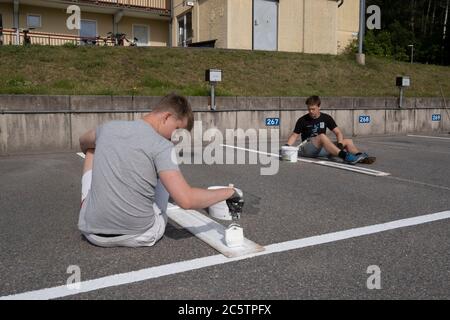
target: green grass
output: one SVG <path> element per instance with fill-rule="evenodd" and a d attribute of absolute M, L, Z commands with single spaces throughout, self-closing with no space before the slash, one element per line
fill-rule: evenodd
<path fill-rule="evenodd" d="M 223 70 L 223 82 L 217 86 L 217 94 L 223 96 L 307 96 L 313 94 L 325 96 L 397 96 L 398 90 L 395 86 L 395 77 L 399 75 L 410 75 L 412 80 L 412 87 L 406 90 L 406 95 L 419 97 L 434 96 L 441 96 L 441 88 L 446 96 L 450 96 L 450 67 L 404 63 L 380 58 L 367 57 L 367 66 L 361 66 L 356 63 L 353 55 L 315 55 L 294 53 L 187 48 L 86 47 L 64 46 L 59 47 L 41 46 L 20 47 L 3 45 L 0 49 L 0 94 L 65 94 L 88 95 L 164 95 L 172 90 L 185 95 L 208 95 L 208 86 L 204 80 L 204 71 L 209 68 L 219 68 Z"/>

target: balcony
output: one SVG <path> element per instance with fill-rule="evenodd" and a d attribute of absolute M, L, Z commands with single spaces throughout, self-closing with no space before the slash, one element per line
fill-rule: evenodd
<path fill-rule="evenodd" d="M 55 46 L 68 44 L 79 45 L 113 46 L 114 46 L 114 40 L 110 37 L 95 37 L 91 38 L 72 35 L 40 32 L 31 32 L 25 33 L 21 30 L 17 35 L 17 31 L 13 29 L 3 29 L 3 34 L 0 38 L 0 45 L 13 45 L 18 44 L 22 45 L 26 44 L 28 38 L 28 44 L 39 45 L 50 45 Z M 129 42 L 125 41 L 124 46 L 129 45 Z"/>
<path fill-rule="evenodd" d="M 103 5 L 121 7 L 126 7 L 140 9 L 158 10 L 162 10 L 167 12 L 170 11 L 170 0 L 71 0 L 72 2 L 83 3 L 83 2 L 88 3 L 94 3 L 99 5 Z"/>

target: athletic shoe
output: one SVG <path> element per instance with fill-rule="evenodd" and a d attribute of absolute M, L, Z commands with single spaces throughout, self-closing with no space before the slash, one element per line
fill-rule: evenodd
<path fill-rule="evenodd" d="M 363 158 L 362 154 L 358 155 L 357 155 L 347 152 L 347 155 L 345 157 L 344 162 L 348 164 L 352 164 L 353 165 L 359 162 Z"/>
<path fill-rule="evenodd" d="M 376 157 L 372 157 L 370 156 L 366 153 L 361 153 L 361 154 L 363 157 L 359 162 L 359 163 L 366 164 L 372 164 L 376 161 Z M 360 155 L 360 154 L 357 154 L 357 156 Z"/>

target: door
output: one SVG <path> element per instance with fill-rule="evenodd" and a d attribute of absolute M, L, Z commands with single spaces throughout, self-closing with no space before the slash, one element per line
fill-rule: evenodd
<path fill-rule="evenodd" d="M 192 43 L 193 36 L 192 23 L 192 12 L 189 12 L 184 15 L 178 18 L 178 46 L 187 47 L 187 45 Z"/>
<path fill-rule="evenodd" d="M 140 25 L 133 25 L 133 37 L 136 38 L 136 42 L 137 46 L 148 46 L 149 44 L 149 35 L 148 26 Z"/>
<path fill-rule="evenodd" d="M 88 20 L 81 20 L 80 27 L 80 32 L 81 44 L 92 44 L 96 43 L 97 31 L 97 25 L 96 21 Z"/>
<path fill-rule="evenodd" d="M 256 50 L 268 50 L 275 51 L 277 50 L 278 32 L 278 0 L 254 0 L 253 25 L 253 48 Z"/>

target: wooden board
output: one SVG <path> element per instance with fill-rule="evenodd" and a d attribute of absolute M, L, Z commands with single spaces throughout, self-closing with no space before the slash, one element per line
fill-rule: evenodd
<path fill-rule="evenodd" d="M 227 257 L 231 258 L 238 257 L 258 252 L 264 251 L 266 249 L 258 244 L 246 238 L 245 238 L 243 246 L 230 248 L 225 243 L 224 236 L 226 227 L 203 214 L 194 210 L 184 210 L 179 207 L 169 203 L 167 210 L 167 214 L 170 219 L 196 236 Z M 245 227 L 244 229 L 244 237 L 245 235 Z"/>

